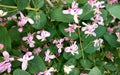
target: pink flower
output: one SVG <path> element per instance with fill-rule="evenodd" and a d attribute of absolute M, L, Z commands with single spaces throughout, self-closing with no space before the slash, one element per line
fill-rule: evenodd
<path fill-rule="evenodd" d="M 57 56 L 53 55 L 50 55 L 50 50 L 47 50 L 45 53 L 45 61 L 50 62 L 50 60 L 55 58 Z"/>
<path fill-rule="evenodd" d="M 73 42 L 75 43 L 70 46 L 71 47 L 67 47 L 64 49 L 66 53 L 67 51 L 69 54 L 69 51 L 72 55 L 79 54 L 78 49 L 78 45 L 77 47 L 76 42 Z"/>
<path fill-rule="evenodd" d="M 70 14 L 74 16 L 74 20 L 76 24 L 77 23 L 79 22 L 78 19 L 78 15 L 81 15 L 83 11 L 82 9 L 78 8 L 78 3 L 77 3 L 74 1 L 73 0 L 72 7 L 73 8 L 68 8 L 67 10 L 63 10 L 63 13 L 66 14 Z"/>
<path fill-rule="evenodd" d="M 97 50 L 100 50 L 101 45 L 102 47 L 103 39 L 99 38 L 100 39 L 97 39 L 93 41 L 94 43 L 94 47 L 98 47 Z"/>
<path fill-rule="evenodd" d="M 31 24 L 34 24 L 34 21 L 30 18 L 24 16 L 22 12 L 20 12 L 20 21 L 18 22 L 18 26 L 22 27 L 23 26 L 28 22 Z"/>
<path fill-rule="evenodd" d="M 117 40 L 119 43 L 120 41 L 120 32 L 117 32 L 115 33 L 118 39 Z"/>
<path fill-rule="evenodd" d="M 11 61 L 15 60 L 14 59 L 13 57 L 10 57 L 9 53 L 7 51 L 3 51 L 3 53 L 2 53 L 4 57 L 4 60 L 8 62 Z"/>
<path fill-rule="evenodd" d="M 28 61 L 32 60 L 33 58 L 34 60 L 34 56 L 32 56 L 32 52 L 28 52 L 22 57 L 24 58 L 18 58 L 17 60 L 22 62 L 22 70 L 26 70 L 28 65 Z"/>
<path fill-rule="evenodd" d="M 22 40 L 27 42 L 28 43 L 30 47 L 34 47 L 35 41 L 33 40 L 34 36 L 33 35 L 35 34 L 32 34 L 28 33 L 28 36 L 23 37 Z"/>
<path fill-rule="evenodd" d="M 64 71 L 67 75 L 68 74 L 72 71 L 72 68 L 76 67 L 73 65 L 69 65 L 71 66 L 64 65 Z"/>
<path fill-rule="evenodd" d="M 87 34 L 86 38 L 87 37 L 90 35 L 96 36 L 96 33 L 94 32 L 95 30 L 98 26 L 98 25 L 94 23 L 93 25 L 87 24 L 83 22 L 81 23 L 86 26 L 84 27 L 82 27 L 82 31 L 86 31 L 83 33 Z"/>
<path fill-rule="evenodd" d="M 0 73 L 2 73 L 7 70 L 8 73 L 12 72 L 11 71 L 11 63 L 7 62 L 3 61 L 5 62 L 1 62 L 0 65 Z"/>
<path fill-rule="evenodd" d="M 47 70 L 43 72 L 40 72 L 36 75 L 51 75 L 51 72 L 55 72 L 57 70 L 52 67 Z"/>
<path fill-rule="evenodd" d="M 4 47 L 4 45 L 0 43 L 0 49 L 1 51 Z"/>
<path fill-rule="evenodd" d="M 93 7 L 97 0 L 89 0 L 88 3 L 90 5 Z"/>
<path fill-rule="evenodd" d="M 75 24 L 69 24 L 69 27 L 65 29 L 63 29 L 67 32 L 69 32 L 69 36 L 71 36 L 71 32 L 72 33 L 73 31 L 74 33 L 76 28 L 80 28 L 80 26 L 78 26 Z"/>
<path fill-rule="evenodd" d="M 9 63 L 15 59 L 12 57 L 10 57 L 9 53 L 7 51 L 3 51 L 3 53 L 2 53 L 4 57 L 4 61 L 2 62 L 0 62 L 0 73 L 1 73 L 7 70 L 8 73 L 12 72 L 11 71 L 11 63 Z"/>
<path fill-rule="evenodd" d="M 21 26 L 19 29 L 18 27 L 18 32 L 22 32 L 23 30 L 23 28 Z"/>
<path fill-rule="evenodd" d="M 33 50 L 33 52 L 34 54 L 39 55 L 42 49 L 39 47 Z"/>
<path fill-rule="evenodd" d="M 84 73 L 79 74 L 82 75 L 89 75 L 85 73 Z"/>
<path fill-rule="evenodd" d="M 107 0 L 108 4 L 111 4 L 118 3 L 118 0 Z"/>
<path fill-rule="evenodd" d="M 59 55 L 62 51 L 63 46 L 62 42 L 65 40 L 62 38 L 59 40 L 55 40 L 54 39 L 53 44 L 56 44 L 56 46 L 58 49 L 58 51 Z"/>
<path fill-rule="evenodd" d="M 37 35 L 36 36 L 37 39 L 43 41 L 47 39 L 45 38 L 50 36 L 50 32 L 43 30 L 40 32 L 36 32 L 39 34 L 41 33 L 41 35 Z"/>

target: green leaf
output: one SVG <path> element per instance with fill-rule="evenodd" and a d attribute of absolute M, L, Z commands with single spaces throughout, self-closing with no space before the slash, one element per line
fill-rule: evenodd
<path fill-rule="evenodd" d="M 116 71 L 116 69 L 114 65 L 115 64 L 109 63 L 105 65 L 105 67 L 107 70 Z"/>
<path fill-rule="evenodd" d="M 17 5 L 18 9 L 18 10 L 22 10 L 26 8 L 28 6 L 29 2 L 29 0 L 16 0 Z"/>
<path fill-rule="evenodd" d="M 120 12 L 119 8 L 120 10 L 120 5 L 107 5 L 106 7 L 107 9 L 110 13 L 112 15 L 119 19 L 120 19 Z M 117 9 L 117 13 L 116 11 Z"/>
<path fill-rule="evenodd" d="M 13 73 L 13 75 L 31 75 L 27 72 L 19 69 L 16 69 Z"/>
<path fill-rule="evenodd" d="M 90 5 L 86 4 L 88 5 L 84 5 L 81 9 L 83 9 L 83 12 L 80 16 L 81 19 L 84 20 L 88 20 L 94 16 L 94 14 L 93 10 Z"/>
<path fill-rule="evenodd" d="M 61 9 L 51 9 L 50 16 L 50 17 L 56 21 L 65 22 L 67 23 L 74 22 L 73 17 L 72 15 L 68 14 L 63 14 Z"/>
<path fill-rule="evenodd" d="M 10 50 L 11 48 L 11 41 L 10 36 L 9 36 L 6 28 L 5 27 L 1 27 L 0 25 L 0 43 L 3 43 L 5 47 L 4 46 L 5 50 Z"/>
<path fill-rule="evenodd" d="M 77 39 L 78 37 L 78 36 L 77 32 L 72 33 L 71 36 L 69 36 L 69 32 L 65 32 L 65 30 L 63 29 L 68 28 L 68 24 L 61 23 L 63 24 L 59 24 L 59 29 L 65 36 L 73 39 Z"/>
<path fill-rule="evenodd" d="M 114 35 L 112 35 L 108 33 L 107 32 L 104 36 L 105 40 L 107 41 L 110 46 L 115 47 L 120 47 L 120 43 L 119 43 L 115 40 L 117 40 L 117 37 Z"/>
<path fill-rule="evenodd" d="M 98 28 L 95 29 L 96 37 L 96 38 L 100 37 L 106 33 L 106 27 L 104 26 L 99 25 Z"/>
<path fill-rule="evenodd" d="M 78 3 L 83 4 L 89 1 L 87 0 L 77 0 Z"/>
<path fill-rule="evenodd" d="M 69 59 L 65 64 L 66 65 L 76 65 L 77 63 L 75 59 L 73 58 Z"/>
<path fill-rule="evenodd" d="M 84 51 L 87 53 L 90 53 L 91 54 L 96 52 L 97 50 L 97 48 L 92 45 L 94 44 L 91 44 L 87 46 Z"/>
<path fill-rule="evenodd" d="M 21 40 L 22 36 L 21 38 L 20 32 L 18 32 L 18 28 L 17 27 L 10 29 L 8 32 L 8 33 L 10 36 L 12 41 L 17 40 Z"/>
<path fill-rule="evenodd" d="M 94 67 L 89 73 L 88 75 L 102 75 L 101 71 L 96 67 Z"/>
<path fill-rule="evenodd" d="M 40 29 L 46 24 L 47 20 L 46 16 L 42 11 L 38 12 L 36 12 L 30 11 L 28 14 L 28 16 L 34 20 L 34 24 L 31 26 L 34 27 L 36 29 Z"/>
<path fill-rule="evenodd" d="M 72 3 L 74 1 L 72 0 L 66 0 L 67 3 Z"/>
<path fill-rule="evenodd" d="M 80 74 L 80 70 L 77 68 L 73 68 L 69 75 L 79 75 Z"/>
<path fill-rule="evenodd" d="M 90 68 L 92 66 L 92 62 L 87 59 L 84 59 L 80 60 L 80 65 L 81 63 L 82 67 L 86 68 Z"/>
<path fill-rule="evenodd" d="M 30 61 L 29 62 L 28 68 L 27 71 L 33 74 L 37 74 L 38 72 L 46 70 L 46 67 L 41 57 L 36 55 L 34 55 L 34 59 Z"/>
<path fill-rule="evenodd" d="M 33 4 L 35 7 L 36 8 L 41 8 L 44 4 L 44 0 L 32 0 Z"/>

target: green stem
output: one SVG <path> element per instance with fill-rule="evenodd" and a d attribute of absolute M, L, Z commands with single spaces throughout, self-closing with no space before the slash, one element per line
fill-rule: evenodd
<path fill-rule="evenodd" d="M 80 47 L 82 51 L 82 57 L 84 60 L 84 50 L 82 46 L 82 42 L 81 38 L 80 29 L 78 27 L 78 34 L 80 43 Z M 79 27 L 79 24 L 78 25 Z"/>
<path fill-rule="evenodd" d="M 10 8 L 15 9 L 17 9 L 17 6 L 12 6 L 1 4 L 0 3 L 0 7 Z M 38 9 L 28 7 L 24 8 L 28 10 L 38 11 Z"/>
<path fill-rule="evenodd" d="M 48 4 L 52 7 L 55 7 L 50 0 L 46 0 Z"/>

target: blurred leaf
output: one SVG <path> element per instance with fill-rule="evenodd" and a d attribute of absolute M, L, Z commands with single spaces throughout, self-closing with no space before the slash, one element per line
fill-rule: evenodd
<path fill-rule="evenodd" d="M 80 74 L 80 70 L 77 68 L 73 68 L 69 75 L 79 75 Z"/>
<path fill-rule="evenodd" d="M 18 10 L 22 10 L 26 8 L 28 6 L 29 2 L 29 0 L 16 0 L 17 5 L 18 9 Z"/>
<path fill-rule="evenodd" d="M 56 21 L 65 22 L 67 23 L 74 22 L 73 17 L 72 15 L 68 14 L 63 14 L 61 9 L 57 9 L 59 8 L 55 9 L 51 9 L 50 16 L 50 17 Z"/>
<path fill-rule="evenodd" d="M 120 12 L 119 8 L 120 10 L 120 5 L 116 5 L 118 4 L 114 5 L 106 5 L 107 10 L 109 11 L 111 15 L 116 17 L 116 18 L 120 19 Z M 117 13 L 116 11 L 117 9 Z"/>
<path fill-rule="evenodd" d="M 84 51 L 87 53 L 90 53 L 91 54 L 96 52 L 97 50 L 97 48 L 92 45 L 94 44 L 91 44 L 87 46 L 87 49 L 86 47 Z"/>
<path fill-rule="evenodd" d="M 74 32 L 70 35 L 72 36 L 69 36 L 69 32 L 65 32 L 65 30 L 63 29 L 68 28 L 68 24 L 61 23 L 63 24 L 59 24 L 59 29 L 65 36 L 73 39 L 77 39 L 78 37 L 78 36 L 77 32 Z M 76 30 L 77 30 L 77 29 L 76 28 Z"/>
<path fill-rule="evenodd" d="M 98 28 L 95 29 L 96 37 L 96 38 L 100 37 L 104 34 L 106 33 L 106 27 L 104 26 L 99 25 Z"/>
<path fill-rule="evenodd" d="M 13 75 L 31 75 L 27 72 L 19 69 L 16 69 L 13 73 Z"/>
<path fill-rule="evenodd" d="M 44 4 L 44 0 L 32 0 L 33 4 L 35 7 L 36 8 L 41 8 Z"/>
<path fill-rule="evenodd" d="M 33 74 L 37 74 L 38 72 L 46 70 L 46 68 L 45 64 L 40 56 L 34 55 L 34 59 L 30 61 L 29 62 L 28 68 L 27 71 Z"/>
<path fill-rule="evenodd" d="M 1 27 L 0 25 L 0 43 L 3 43 L 5 47 L 4 46 L 5 50 L 9 50 L 7 51 L 11 50 L 11 40 L 6 28 L 5 27 Z"/>
<path fill-rule="evenodd" d="M 78 3 L 83 4 L 88 2 L 88 0 L 77 0 Z"/>
<path fill-rule="evenodd" d="M 34 27 L 36 29 L 40 29 L 46 24 L 47 20 L 46 16 L 42 11 L 38 12 L 30 11 L 28 14 L 28 16 L 32 18 L 34 20 L 34 24 L 31 26 Z"/>
<path fill-rule="evenodd" d="M 93 67 L 93 68 L 89 73 L 88 75 L 102 75 L 101 71 L 96 67 Z"/>
<path fill-rule="evenodd" d="M 66 65 L 74 65 L 74 67 L 77 63 L 75 59 L 73 58 L 69 59 L 65 64 Z"/>
<path fill-rule="evenodd" d="M 120 47 L 120 43 L 119 43 L 115 40 L 117 40 L 117 37 L 114 35 L 112 35 L 108 33 L 107 32 L 104 36 L 105 40 L 107 41 L 110 46 L 115 47 Z"/>
<path fill-rule="evenodd" d="M 116 71 L 116 69 L 114 65 L 115 64 L 109 63 L 108 62 L 105 66 L 105 67 L 107 70 Z"/>
<path fill-rule="evenodd" d="M 102 14 L 101 14 L 104 20 L 107 20 L 107 14 L 108 14 L 107 10 L 103 9 L 101 9 Z"/>
<path fill-rule="evenodd" d="M 88 20 L 94 16 L 94 14 L 93 10 L 90 5 L 86 4 L 88 5 L 84 5 L 81 9 L 83 9 L 83 12 L 80 16 L 81 19 L 84 20 Z"/>
<path fill-rule="evenodd" d="M 87 59 L 83 59 L 79 61 L 81 62 L 79 63 L 83 66 L 82 67 L 86 68 L 90 68 L 92 66 L 92 62 L 91 62 Z"/>

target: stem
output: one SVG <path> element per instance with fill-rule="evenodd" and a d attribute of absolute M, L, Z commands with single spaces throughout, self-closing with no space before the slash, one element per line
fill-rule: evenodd
<path fill-rule="evenodd" d="M 0 4 L 0 7 L 10 8 L 14 9 L 17 9 L 17 6 L 12 6 Z M 28 7 L 24 8 L 28 10 L 38 11 L 38 9 Z"/>
<path fill-rule="evenodd" d="M 48 4 L 52 7 L 55 7 L 50 0 L 46 0 Z"/>
<path fill-rule="evenodd" d="M 84 60 L 84 50 L 82 46 L 82 43 L 80 30 L 78 27 L 78 34 L 80 43 L 80 47 L 82 51 L 82 57 Z M 80 26 L 79 23 L 78 26 Z"/>

